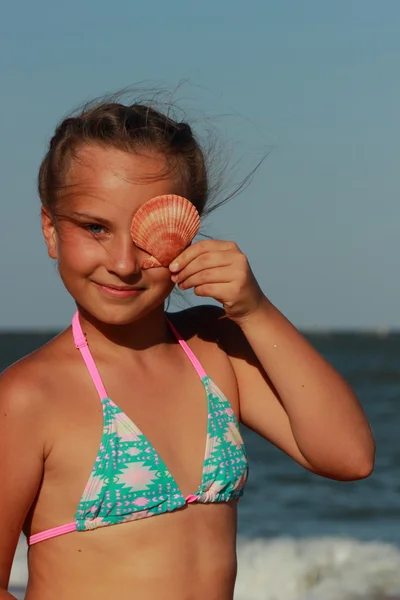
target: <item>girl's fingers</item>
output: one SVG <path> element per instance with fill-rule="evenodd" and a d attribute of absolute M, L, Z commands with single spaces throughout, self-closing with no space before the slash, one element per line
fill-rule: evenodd
<path fill-rule="evenodd" d="M 206 297 L 211 297 L 224 304 L 223 298 L 229 293 L 230 285 L 229 283 L 216 283 L 218 284 L 210 283 L 205 283 L 194 288 L 194 292 L 197 296 Z"/>
<path fill-rule="evenodd" d="M 179 283 L 179 289 L 187 289 L 205 284 L 221 284 L 228 283 L 232 282 L 233 278 L 232 270 L 230 269 L 222 268 L 218 267 L 212 268 L 205 270 L 199 271 L 195 273 L 191 276 L 187 278 L 183 281 Z"/>
<path fill-rule="evenodd" d="M 220 251 L 218 252 L 207 252 L 199 255 L 195 258 L 184 268 L 178 273 L 172 275 L 171 279 L 178 284 L 185 281 L 188 278 L 197 273 L 210 268 L 230 266 L 232 260 L 227 251 Z"/>
<path fill-rule="evenodd" d="M 237 249 L 235 242 L 228 242 L 217 240 L 204 240 L 194 243 L 185 250 L 173 261 L 169 267 L 171 272 L 175 273 L 184 269 L 189 263 L 202 254 Z"/>

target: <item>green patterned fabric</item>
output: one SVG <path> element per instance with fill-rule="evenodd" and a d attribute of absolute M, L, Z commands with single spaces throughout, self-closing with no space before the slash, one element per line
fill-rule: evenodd
<path fill-rule="evenodd" d="M 77 530 L 87 530 L 138 519 L 178 509 L 188 502 L 225 502 L 239 498 L 242 494 L 248 473 L 246 453 L 236 417 L 228 401 L 210 377 L 206 376 L 202 378 L 208 402 L 208 427 L 201 485 L 194 493 L 184 498 L 167 467 L 145 436 L 118 406 L 109 398 L 102 399 L 104 426 L 99 452 L 75 516 Z"/>

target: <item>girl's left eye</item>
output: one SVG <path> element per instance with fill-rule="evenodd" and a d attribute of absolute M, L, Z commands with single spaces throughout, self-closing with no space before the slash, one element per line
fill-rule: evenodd
<path fill-rule="evenodd" d="M 103 233 L 104 231 L 104 226 L 101 225 L 96 223 L 90 223 L 84 225 L 84 228 L 94 235 L 99 235 Z"/>

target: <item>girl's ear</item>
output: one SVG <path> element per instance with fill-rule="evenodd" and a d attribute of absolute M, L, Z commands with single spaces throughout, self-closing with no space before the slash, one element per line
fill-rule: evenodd
<path fill-rule="evenodd" d="M 46 209 L 42 206 L 41 215 L 42 227 L 42 231 L 44 236 L 48 251 L 49 257 L 53 259 L 57 259 L 57 253 L 56 232 L 53 221 L 50 215 Z"/>

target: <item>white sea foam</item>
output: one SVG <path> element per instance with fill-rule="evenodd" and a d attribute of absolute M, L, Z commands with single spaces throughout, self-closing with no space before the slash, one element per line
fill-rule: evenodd
<path fill-rule="evenodd" d="M 23 589 L 25 588 L 28 576 L 27 565 L 27 546 L 25 538 L 21 536 L 14 559 L 10 580 L 10 591 L 19 599 L 17 600 L 24 598 Z"/>
<path fill-rule="evenodd" d="M 400 596 L 400 549 L 393 545 L 376 542 L 361 542 L 350 538 L 323 538 L 296 540 L 289 538 L 249 540 L 240 539 L 238 545 L 239 569 L 235 596 L 235 600 L 380 600 L 392 597 Z M 11 582 L 12 587 L 24 586 L 27 578 L 26 559 L 26 544 L 20 540 L 12 571 Z"/>
<path fill-rule="evenodd" d="M 344 600 L 369 599 L 380 600 L 400 593 L 400 551 L 396 546 L 375 542 L 360 542 L 356 540 L 341 538 L 324 538 L 296 540 L 288 538 L 267 540 L 240 540 L 238 547 L 239 571 L 236 589 L 235 600 Z"/>

